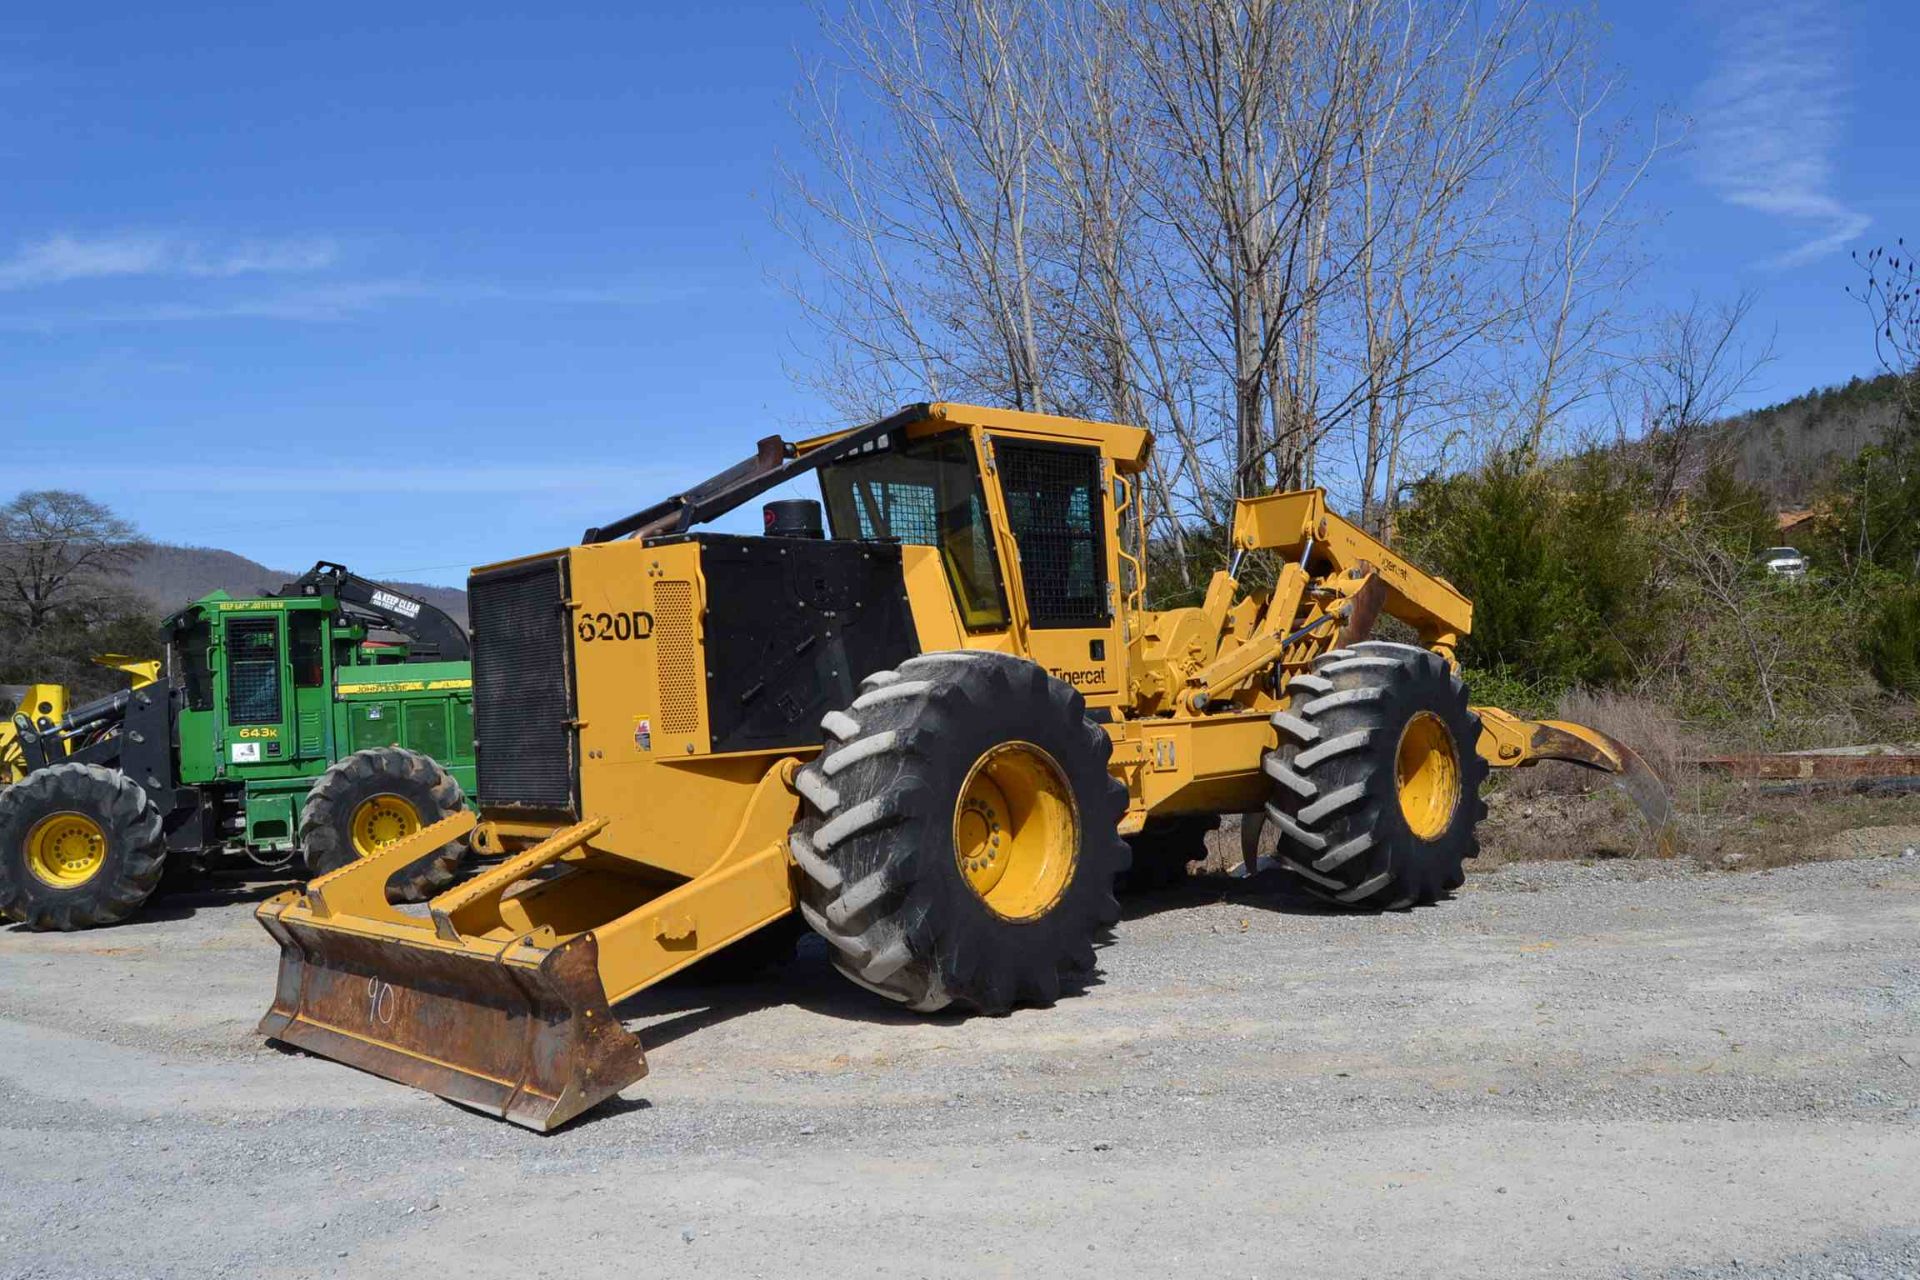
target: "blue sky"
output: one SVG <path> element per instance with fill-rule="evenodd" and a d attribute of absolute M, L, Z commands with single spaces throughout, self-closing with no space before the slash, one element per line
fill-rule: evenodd
<path fill-rule="evenodd" d="M 468 565 L 558 544 L 735 459 L 760 435 L 819 426 L 821 407 L 788 376 L 805 329 L 789 300 L 766 280 L 792 257 L 765 213 L 778 155 L 796 146 L 785 104 L 815 29 L 803 5 L 550 4 L 516 10 L 480 3 L 394 6 L 44 6 L 0 19 L 0 449 L 11 487 L 78 487 L 108 502 L 157 539 L 226 547 L 284 569 L 331 557 L 377 574 L 459 583 Z M 1759 292 L 1754 324 L 1779 350 L 1750 399 L 1761 403 L 1871 369 L 1873 358 L 1844 249 L 1920 230 L 1920 182 L 1903 4 L 1601 0 L 1625 91 L 1644 113 L 1664 104 L 1696 118 L 1689 149 L 1669 157 L 1644 189 L 1651 260 L 1638 285 L 1644 303 Z"/>

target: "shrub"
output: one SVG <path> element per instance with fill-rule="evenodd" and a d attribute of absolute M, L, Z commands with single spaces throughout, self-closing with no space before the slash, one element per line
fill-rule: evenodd
<path fill-rule="evenodd" d="M 1448 579 L 1474 602 L 1473 628 L 1461 655 L 1465 664 L 1557 692 L 1579 685 L 1612 683 L 1628 676 L 1655 620 L 1651 591 L 1654 560 L 1650 530 L 1637 512 L 1645 485 L 1640 474 L 1597 451 L 1549 468 L 1533 468 L 1518 456 L 1498 456 L 1478 471 L 1421 482 L 1399 525 L 1401 548 L 1416 562 Z"/>
<path fill-rule="evenodd" d="M 1920 586 L 1908 586 L 1885 590 L 1878 604 L 1871 612 L 1864 626 L 1862 648 L 1869 667 L 1880 684 L 1895 692 L 1920 698 Z"/>

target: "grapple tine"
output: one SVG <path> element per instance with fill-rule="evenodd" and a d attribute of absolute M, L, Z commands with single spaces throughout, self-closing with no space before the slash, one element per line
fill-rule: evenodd
<path fill-rule="evenodd" d="M 598 948 L 591 931 L 549 948 L 524 938 L 482 947 L 440 943 L 424 932 L 420 941 L 361 933 L 335 924 L 319 927 L 288 912 L 300 896 L 289 892 L 262 905 L 257 915 L 282 950 L 275 1001 L 259 1026 L 262 1035 L 479 1109 L 538 1131 L 549 1131 L 648 1073 L 643 1047 L 610 1013 L 598 972 Z"/>
<path fill-rule="evenodd" d="M 1478 753 L 1491 764 L 1502 767 L 1525 767 L 1545 758 L 1564 761 L 1609 774 L 1611 781 L 1635 803 L 1652 831 L 1656 849 L 1663 855 L 1673 851 L 1675 837 L 1673 810 L 1666 785 L 1636 751 L 1621 741 L 1589 726 L 1556 720 L 1528 721 L 1495 707 L 1475 707 L 1483 730 Z"/>

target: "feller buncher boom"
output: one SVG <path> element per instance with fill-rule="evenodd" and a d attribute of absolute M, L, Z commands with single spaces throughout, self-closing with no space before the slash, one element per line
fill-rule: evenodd
<path fill-rule="evenodd" d="M 1199 607 L 1148 611 L 1136 482 L 1151 442 L 1135 427 L 934 403 L 807 443 L 761 440 L 754 456 L 701 486 L 587 534 L 580 545 L 477 570 L 469 580 L 480 806 L 262 905 L 258 916 L 283 947 L 278 992 L 261 1028 L 268 1036 L 546 1130 L 646 1074 L 645 1055 L 612 1006 L 690 964 L 796 914 L 827 939 L 835 965 L 860 985 L 917 1010 L 1047 1003 L 1093 962 L 1092 940 L 1118 917 L 1112 886 L 1131 858 L 1126 839 L 1238 813 L 1276 831 L 1275 859 L 1312 891 L 1355 908 L 1428 903 L 1461 883 L 1486 770 L 1562 758 L 1625 778 L 1662 828 L 1665 795 L 1630 750 L 1593 730 L 1469 707 L 1453 658 L 1472 621 L 1469 601 L 1329 511 L 1319 490 L 1241 500 L 1234 519 L 1235 571 L 1255 555 L 1276 568 L 1257 591 L 1219 572 Z M 388 878 L 446 841 L 468 836 L 501 861 L 414 910 L 388 904 Z M 806 471 L 818 472 L 831 538 L 813 501 L 768 503 L 765 538 L 696 532 L 699 525 Z M 1381 614 L 1410 626 L 1417 646 L 1369 639 Z"/>

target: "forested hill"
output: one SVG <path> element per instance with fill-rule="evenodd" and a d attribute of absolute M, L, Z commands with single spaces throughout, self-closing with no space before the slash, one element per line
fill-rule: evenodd
<path fill-rule="evenodd" d="M 288 570 L 272 569 L 232 552 L 210 548 L 157 545 L 148 548 L 129 569 L 127 584 L 152 605 L 157 613 L 168 613 L 186 603 L 218 588 L 235 597 L 261 596 L 277 590 L 310 566 Z M 443 609 L 464 627 L 467 623 L 466 594 L 461 589 L 399 581 L 386 584 Z"/>
<path fill-rule="evenodd" d="M 1736 476 L 1770 494 L 1783 507 L 1807 506 L 1836 466 L 1857 456 L 1861 449 L 1881 441 L 1898 416 L 1898 381 L 1892 374 L 1871 378 L 1855 378 L 1840 386 L 1816 389 L 1781 403 L 1727 420 L 1720 427 L 1732 445 Z"/>

